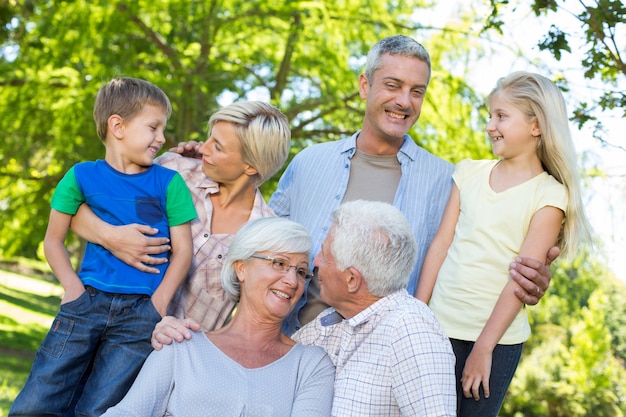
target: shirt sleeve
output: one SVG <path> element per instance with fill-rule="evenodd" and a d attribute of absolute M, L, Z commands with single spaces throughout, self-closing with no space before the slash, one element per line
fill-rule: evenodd
<path fill-rule="evenodd" d="M 64 176 L 58 184 L 53 194 L 51 201 L 51 207 L 56 210 L 62 213 L 71 215 L 75 215 L 80 205 L 85 202 L 85 198 L 79 188 L 76 180 L 74 167 L 72 167 Z"/>
<path fill-rule="evenodd" d="M 403 416 L 456 416 L 456 389 L 454 368 L 455 364 L 455 357 L 449 341 L 434 323 L 418 315 L 404 315 L 395 323 L 398 329 L 396 338 L 392 343 L 392 351 L 394 356 L 391 362 L 394 395 Z"/>
<path fill-rule="evenodd" d="M 290 217 L 290 190 L 293 185 L 294 177 L 294 172 L 296 168 L 298 156 L 296 156 L 287 167 L 280 179 L 278 183 L 277 188 L 272 195 L 268 203 L 269 207 L 274 211 L 277 216 L 282 217 Z"/>
<path fill-rule="evenodd" d="M 478 161 L 467 158 L 460 161 L 456 164 L 452 177 L 454 182 L 460 189 L 470 176 L 477 173 L 480 165 L 486 161 Z"/>
<path fill-rule="evenodd" d="M 191 194 L 181 175 L 177 172 L 173 177 L 168 186 L 166 199 L 168 222 L 170 227 L 179 225 L 191 221 L 197 217 Z"/>
<path fill-rule="evenodd" d="M 165 345 L 161 351 L 154 351 L 149 355 L 130 389 L 123 399 L 116 405 L 108 409 L 101 417 L 148 417 L 165 415 L 169 399 L 174 386 L 173 380 L 175 345 Z"/>
<path fill-rule="evenodd" d="M 551 176 L 548 176 L 548 178 L 540 190 L 538 198 L 537 210 L 547 206 L 555 207 L 563 211 L 567 216 L 567 211 L 568 197 L 566 187 Z"/>
<path fill-rule="evenodd" d="M 330 416 L 331 412 L 334 387 L 335 369 L 330 360 L 322 348 L 308 346 L 306 356 L 311 358 L 310 366 L 313 370 L 305 377 L 299 383 L 290 416 L 315 417 L 325 417 Z"/>

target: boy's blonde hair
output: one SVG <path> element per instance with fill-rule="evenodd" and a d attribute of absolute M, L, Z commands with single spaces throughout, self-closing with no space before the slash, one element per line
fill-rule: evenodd
<path fill-rule="evenodd" d="M 108 127 L 108 120 L 111 115 L 118 115 L 128 121 L 137 115 L 141 113 L 145 105 L 151 105 L 159 107 L 166 113 L 167 118 L 171 117 L 172 109 L 168 96 L 160 88 L 145 80 L 127 77 L 113 79 L 99 89 L 96 99 L 93 114 L 96 125 L 98 135 L 103 142 L 106 138 Z"/>

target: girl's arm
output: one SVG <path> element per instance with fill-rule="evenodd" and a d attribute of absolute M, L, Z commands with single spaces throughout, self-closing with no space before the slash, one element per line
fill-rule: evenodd
<path fill-rule="evenodd" d="M 177 226 L 170 227 L 170 238 L 172 250 L 170 261 L 165 273 L 162 281 L 152 296 L 152 301 L 157 311 L 164 317 L 167 312 L 167 307 L 171 299 L 180 285 L 186 277 L 191 264 L 193 255 L 191 229 L 190 221 Z"/>
<path fill-rule="evenodd" d="M 71 264 L 68 254 L 65 247 L 65 240 L 72 216 L 58 211 L 54 209 L 51 209 L 49 221 L 44 240 L 44 252 L 47 260 L 54 274 L 64 288 L 64 294 L 61 301 L 61 304 L 77 299 L 85 290 L 84 286 Z"/>
<path fill-rule="evenodd" d="M 456 227 L 460 212 L 460 193 L 457 185 L 453 183 L 448 201 L 438 230 L 430 245 L 425 258 L 415 294 L 415 297 L 427 304 L 430 300 L 439 271 L 445 259 L 448 250 L 453 240 Z"/>
<path fill-rule="evenodd" d="M 482 382 L 485 398 L 489 398 L 489 382 L 493 350 L 523 305 L 514 293 L 517 284 L 510 279 L 502 292 L 484 328 L 476 341 L 466 362 L 462 377 L 462 384 L 465 397 L 469 398 L 473 396 L 475 400 L 479 400 L 479 389 Z M 564 214 L 560 209 L 550 206 L 546 206 L 537 211 L 532 217 L 529 228 L 519 253 L 519 257 L 527 257 L 545 262 L 548 251 L 555 243 L 559 234 Z"/>

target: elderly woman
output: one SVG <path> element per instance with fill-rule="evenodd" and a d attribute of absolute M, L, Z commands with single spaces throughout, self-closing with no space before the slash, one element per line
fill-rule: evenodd
<path fill-rule="evenodd" d="M 231 301 L 238 302 L 238 307 L 231 321 L 220 329 L 205 333 L 195 332 L 191 340 L 166 346 L 148 357 L 134 384 L 124 399 L 106 412 L 103 416 L 213 416 L 226 417 L 253 416 L 284 417 L 329 416 L 333 399 L 334 367 L 322 348 L 298 344 L 281 332 L 281 324 L 302 294 L 309 275 L 310 236 L 301 225 L 283 218 L 266 218 L 250 222 L 241 228 L 232 242 L 221 273 L 222 284 Z"/>
<path fill-rule="evenodd" d="M 244 101 L 233 103 L 218 110 L 208 119 L 208 140 L 192 149 L 199 151 L 198 158 L 186 158 L 175 152 L 167 152 L 157 158 L 155 163 L 177 171 L 181 174 L 192 194 L 198 218 L 191 223 L 193 242 L 193 261 L 187 278 L 172 299 L 167 314 L 180 318 L 191 318 L 200 324 L 202 330 L 209 331 L 223 326 L 230 316 L 235 304 L 225 294 L 219 281 L 224 259 L 234 235 L 244 223 L 257 218 L 274 216 L 273 212 L 267 205 L 258 188 L 263 183 L 281 168 L 289 154 L 291 134 L 288 121 L 285 115 L 272 105 L 257 101 Z M 165 258 L 151 258 L 146 254 L 150 245 L 166 243 L 160 238 L 149 239 L 150 228 L 143 225 L 111 226 L 104 222 L 89 211 L 88 207 L 82 206 L 72 221 L 72 229 L 85 239 L 103 246 L 120 259 L 144 271 L 152 270 L 150 264 L 164 262 Z"/>

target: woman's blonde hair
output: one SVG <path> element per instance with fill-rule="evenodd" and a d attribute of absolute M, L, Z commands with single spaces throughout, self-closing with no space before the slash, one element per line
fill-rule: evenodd
<path fill-rule="evenodd" d="M 581 241 L 591 243 L 592 229 L 587 219 L 583 208 L 580 183 L 575 150 L 569 127 L 566 106 L 562 93 L 554 83 L 542 75 L 523 71 L 518 71 L 500 79 L 490 94 L 489 99 L 499 92 L 505 94 L 506 100 L 528 116 L 528 120 L 536 120 L 540 129 L 541 133 L 537 143 L 537 154 L 545 170 L 557 180 L 564 185 L 567 191 L 568 201 L 562 233 L 557 243 L 561 249 L 563 256 L 570 257 L 574 255 Z"/>
<path fill-rule="evenodd" d="M 288 157 L 291 145 L 291 133 L 287 117 L 275 107 L 267 103 L 256 101 L 243 101 L 233 103 L 220 109 L 210 117 L 208 124 L 209 135 L 214 125 L 219 122 L 227 122 L 233 124 L 241 144 L 243 161 L 257 169 L 257 179 L 255 183 L 257 188 L 281 168 Z"/>

